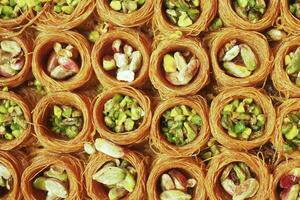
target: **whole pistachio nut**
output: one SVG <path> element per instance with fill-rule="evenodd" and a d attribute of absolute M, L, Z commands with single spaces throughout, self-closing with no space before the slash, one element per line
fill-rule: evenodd
<path fill-rule="evenodd" d="M 85 143 L 84 146 L 84 150 L 87 154 L 91 155 L 95 153 L 96 151 L 96 150 L 93 144 L 87 143 Z"/>
<path fill-rule="evenodd" d="M 230 61 L 237 57 L 240 52 L 240 48 L 239 45 L 236 45 L 234 46 L 229 50 L 226 52 L 223 58 L 223 61 Z"/>
<path fill-rule="evenodd" d="M 49 170 L 44 172 L 44 175 L 48 177 L 57 179 L 58 180 L 63 182 L 67 181 L 68 177 L 67 172 L 66 174 L 65 170 L 62 169 L 57 167 L 52 166 Z"/>
<path fill-rule="evenodd" d="M 47 191 L 45 184 L 45 181 L 48 179 L 45 177 L 40 177 L 36 178 L 33 182 L 33 187 L 40 190 Z"/>
<path fill-rule="evenodd" d="M 54 195 L 60 198 L 66 198 L 68 197 L 68 193 L 67 189 L 64 184 L 64 183 L 61 182 L 61 181 L 51 178 L 45 180 L 45 187 L 48 192 L 52 194 L 56 194 Z"/>
<path fill-rule="evenodd" d="M 101 138 L 97 138 L 95 141 L 95 146 L 96 150 L 103 153 L 115 158 L 120 158 L 124 156 L 124 151 L 122 147 L 118 146 L 111 142 L 107 140 Z"/>
<path fill-rule="evenodd" d="M 170 175 L 168 174 L 163 174 L 161 177 L 161 187 L 163 191 L 171 190 L 175 189 L 175 185 Z"/>
<path fill-rule="evenodd" d="M 248 70 L 252 71 L 255 70 L 255 69 L 257 65 L 257 59 L 251 48 L 247 45 L 246 44 L 242 44 L 240 45 L 241 51 L 241 56 Z"/>
<path fill-rule="evenodd" d="M 165 72 L 169 73 L 174 72 L 178 71 L 177 70 L 177 68 L 175 62 L 175 58 L 169 54 L 166 54 L 163 59 L 163 65 Z"/>
<path fill-rule="evenodd" d="M 270 29 L 267 33 L 267 34 L 273 42 L 274 41 L 280 41 L 287 37 L 287 34 L 283 31 L 276 28 L 274 28 Z"/>
<path fill-rule="evenodd" d="M 12 58 L 13 57 L 21 53 L 22 50 L 20 45 L 16 42 L 11 40 L 4 40 L 0 42 L 0 46 L 3 51 L 7 52 L 12 54 Z"/>
<path fill-rule="evenodd" d="M 242 200 L 253 197 L 257 192 L 259 188 L 259 183 L 256 179 L 252 178 L 250 178 L 245 181 L 245 182 L 238 186 L 232 199 L 235 200 Z"/>
<path fill-rule="evenodd" d="M 114 187 L 111 189 L 110 189 L 108 194 L 109 200 L 117 200 L 122 198 L 128 194 L 128 191 L 122 188 Z"/>
<path fill-rule="evenodd" d="M 8 168 L 4 165 L 0 163 L 0 176 L 7 180 L 11 177 L 11 174 Z"/>
<path fill-rule="evenodd" d="M 246 67 L 236 64 L 233 62 L 224 62 L 223 64 L 224 68 L 228 71 L 227 72 L 239 78 L 243 78 L 247 77 L 251 75 L 251 71 L 249 71 Z"/>
<path fill-rule="evenodd" d="M 163 200 L 179 200 L 177 199 L 184 200 L 188 200 L 192 199 L 192 196 L 189 194 L 183 192 L 179 190 L 167 190 L 169 191 L 165 191 L 160 194 L 160 199 Z"/>
<path fill-rule="evenodd" d="M 107 185 L 113 185 L 117 184 L 121 182 L 125 179 L 127 175 L 127 171 L 124 169 L 117 167 L 107 167 L 100 169 L 97 173 L 93 175 L 93 180 L 95 180 L 100 183 Z"/>
<path fill-rule="evenodd" d="M 221 184 L 225 191 L 232 196 L 234 195 L 237 187 L 233 181 L 231 179 L 227 178 L 221 182 Z"/>
<path fill-rule="evenodd" d="M 126 174 L 124 179 L 118 183 L 117 182 L 117 186 L 125 189 L 129 192 L 133 192 L 134 189 L 136 184 L 136 181 L 133 175 L 128 171 L 126 171 Z"/>

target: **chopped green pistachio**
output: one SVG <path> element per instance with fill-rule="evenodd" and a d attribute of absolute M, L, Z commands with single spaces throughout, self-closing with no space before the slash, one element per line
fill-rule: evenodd
<path fill-rule="evenodd" d="M 243 99 L 236 99 L 232 101 L 225 105 L 221 114 L 221 123 L 222 127 L 228 131 L 228 135 L 232 137 L 237 138 L 241 140 L 250 140 L 254 137 L 259 137 L 263 130 L 266 123 L 266 116 L 262 112 L 260 106 L 256 104 L 253 98 L 245 98 Z"/>
<path fill-rule="evenodd" d="M 161 130 L 163 134 L 169 142 L 178 146 L 182 146 L 194 141 L 198 134 L 202 125 L 202 119 L 197 113 L 195 110 L 186 105 L 178 105 L 168 110 L 163 113 L 161 121 L 161 126 L 162 124 Z"/>
<path fill-rule="evenodd" d="M 72 139 L 76 137 L 79 133 L 82 128 L 83 124 L 82 112 L 73 107 L 69 106 L 54 105 L 53 110 L 50 121 L 52 125 L 52 131 L 64 138 L 68 139 Z"/>
<path fill-rule="evenodd" d="M 258 21 L 262 18 L 266 11 L 266 5 L 265 0 L 253 1 L 255 0 L 236 0 L 234 3 L 234 9 L 239 16 L 244 19 L 252 23 L 256 23 Z"/>
<path fill-rule="evenodd" d="M 59 168 L 51 166 L 49 170 L 44 172 L 44 175 L 48 177 L 57 179 L 63 182 L 67 181 L 68 177 L 67 173 L 65 172 L 66 171 Z"/>
<path fill-rule="evenodd" d="M 209 28 L 210 31 L 214 31 L 219 29 L 223 27 L 223 23 L 221 19 L 222 18 L 216 17 L 218 18 L 215 18 Z"/>
<path fill-rule="evenodd" d="M 146 0 L 110 0 L 110 4 L 109 4 L 112 10 L 113 9 L 115 11 L 120 12 L 125 14 L 134 12 L 138 10 L 144 5 L 145 1 Z"/>
<path fill-rule="evenodd" d="M 166 10 L 165 12 L 171 23 L 180 27 L 187 27 L 191 25 L 195 22 L 196 22 L 200 15 L 200 4 L 198 0 L 188 1 L 181 1 L 183 0 L 178 1 L 170 0 L 166 0 L 165 2 Z"/>
<path fill-rule="evenodd" d="M 36 178 L 33 182 L 33 187 L 36 189 L 46 191 L 45 182 L 47 178 L 45 177 L 40 177 Z"/>
<path fill-rule="evenodd" d="M 126 175 L 124 179 L 118 183 L 117 182 L 117 187 L 121 187 L 125 189 L 129 192 L 133 192 L 134 188 L 135 188 L 136 182 L 134 176 L 128 171 L 126 171 Z"/>
<path fill-rule="evenodd" d="M 297 150 L 300 145 L 299 137 L 300 139 L 299 128 L 300 114 L 299 110 L 294 110 L 287 114 L 282 123 L 281 130 L 281 132 L 285 141 L 286 151 L 290 151 Z"/>
<path fill-rule="evenodd" d="M 132 131 L 138 128 L 139 125 L 142 121 L 144 114 L 142 107 L 140 107 L 135 99 L 129 96 L 125 96 L 118 94 L 116 94 L 109 100 L 104 104 L 104 108 L 103 112 L 104 116 L 104 121 L 107 127 L 111 130 L 117 133 L 120 133 Z"/>
<path fill-rule="evenodd" d="M 296 86 L 300 86 L 300 47 L 298 47 L 295 51 L 291 51 L 290 53 L 285 56 L 284 62 L 286 69 L 285 67 L 286 72 L 288 75 L 290 79 Z M 300 4 L 299 5 L 300 7 Z"/>
<path fill-rule="evenodd" d="M 297 18 L 300 19 L 300 2 L 298 1 L 290 1 L 289 9 L 292 14 L 293 15 Z"/>
<path fill-rule="evenodd" d="M 23 113 L 22 109 L 18 106 L 16 102 L 15 102 L 11 100 L 2 99 L 4 100 L 0 100 L 0 137 L 3 139 L 9 140 L 13 140 L 14 138 L 18 138 L 22 136 L 23 132 L 27 127 L 28 126 Z"/>
<path fill-rule="evenodd" d="M 233 169 L 238 177 L 240 181 L 240 183 L 243 183 L 246 179 L 246 175 L 243 171 L 239 166 L 240 165 L 234 165 Z"/>

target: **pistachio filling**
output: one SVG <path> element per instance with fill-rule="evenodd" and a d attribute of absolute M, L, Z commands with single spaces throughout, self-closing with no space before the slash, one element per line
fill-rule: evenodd
<path fill-rule="evenodd" d="M 0 99 L 0 138 L 6 140 L 13 140 L 13 139 L 21 137 L 28 125 L 23 112 L 21 108 L 15 101 L 6 99 L 2 99 L 1 101 Z"/>
<path fill-rule="evenodd" d="M 235 12 L 242 18 L 252 23 L 256 23 L 262 18 L 266 11 L 266 4 L 265 0 L 234 0 L 233 5 Z"/>
<path fill-rule="evenodd" d="M 63 138 L 72 139 L 76 137 L 81 130 L 83 125 L 83 119 L 82 112 L 79 110 L 73 107 L 64 105 L 55 105 L 53 108 L 53 112 L 52 112 L 50 121 L 52 126 L 51 129 L 53 132 L 57 134 Z"/>
<path fill-rule="evenodd" d="M 242 162 L 233 162 L 235 163 L 231 163 L 225 167 L 221 175 L 220 180 L 221 184 L 223 188 L 228 194 L 232 196 L 232 200 L 242 200 L 253 197 L 257 192 L 259 188 L 259 183 L 255 176 L 250 170 L 248 165 Z"/>
<path fill-rule="evenodd" d="M 54 0 L 54 5 L 53 10 L 57 13 L 61 13 L 69 15 L 72 14 L 77 6 L 81 1 L 82 0 Z"/>
<path fill-rule="evenodd" d="M 43 9 L 43 5 L 48 2 L 50 2 L 53 0 L 18 0 L 21 1 L 26 1 L 27 6 L 30 8 L 32 8 L 35 12 L 39 12 Z"/>
<path fill-rule="evenodd" d="M 163 58 L 163 67 L 165 74 L 165 78 L 172 84 L 176 86 L 181 86 L 186 85 L 191 82 L 191 81 L 195 76 L 199 70 L 200 64 L 199 60 L 189 51 L 181 52 L 177 51 L 175 52 L 166 54 Z"/>
<path fill-rule="evenodd" d="M 300 47 L 298 47 L 295 51 L 291 51 L 290 53 L 285 56 L 285 60 L 284 61 L 286 73 L 288 74 L 290 79 L 296 86 L 300 87 Z"/>
<path fill-rule="evenodd" d="M 142 65 L 142 55 L 140 51 L 136 50 L 130 45 L 119 39 L 118 39 L 114 41 L 113 40 L 112 47 L 113 55 L 108 55 L 104 56 L 103 61 L 103 66 L 104 70 L 111 72 L 116 73 L 116 79 L 120 81 L 130 82 L 134 82 L 136 74 L 141 67 Z"/>
<path fill-rule="evenodd" d="M 101 22 L 97 24 L 93 29 L 93 30 L 89 32 L 88 38 L 91 42 L 95 43 L 98 39 L 99 40 L 102 35 L 108 32 L 109 28 L 109 24 L 106 22 Z"/>
<path fill-rule="evenodd" d="M 146 0 L 110 0 L 110 7 L 115 11 L 117 11 L 126 14 L 132 13 L 138 10 L 144 5 L 145 1 Z"/>
<path fill-rule="evenodd" d="M 300 19 L 300 0 L 289 0 L 289 9 L 290 11 L 296 18 Z"/>
<path fill-rule="evenodd" d="M 71 45 L 69 44 L 64 44 L 57 42 L 56 42 L 53 47 L 54 51 L 51 51 L 50 56 L 49 55 L 47 66 L 47 70 L 51 77 L 57 80 L 64 80 L 73 76 L 78 73 L 80 69 L 77 63 L 80 60 L 78 51 Z"/>
<path fill-rule="evenodd" d="M 220 154 L 220 149 L 216 140 L 217 139 L 212 138 L 208 141 L 207 146 L 207 147 L 208 148 L 204 149 L 203 154 L 202 152 L 200 156 L 201 158 L 201 159 L 205 161 L 208 160 L 213 157 L 219 154 Z"/>
<path fill-rule="evenodd" d="M 251 98 L 245 98 L 243 99 L 236 99 L 225 105 L 221 114 L 221 123 L 223 128 L 227 130 L 228 135 L 234 138 L 241 140 L 252 140 L 257 138 L 263 135 L 264 130 L 266 122 L 266 115 L 262 111 L 261 107 Z"/>
<path fill-rule="evenodd" d="M 198 113 L 193 109 L 185 105 L 178 105 L 173 108 L 168 110 L 164 113 L 163 113 L 161 121 L 161 129 L 163 134 L 167 140 L 169 142 L 176 145 L 177 146 L 182 146 L 187 144 L 195 140 L 200 131 L 200 129 L 202 125 L 202 119 Z"/>
<path fill-rule="evenodd" d="M 253 74 L 253 73 L 257 67 L 258 63 L 257 57 L 256 56 L 252 49 L 246 44 L 242 43 L 239 44 L 237 40 L 235 39 L 234 39 L 224 45 L 224 46 L 220 51 L 218 56 L 218 60 L 221 64 L 222 62 L 223 67 L 228 74 L 234 76 L 234 77 L 243 78 L 248 77 Z"/>
<path fill-rule="evenodd" d="M 100 138 L 97 138 L 94 143 L 85 143 L 84 146 L 84 150 L 87 154 L 91 155 L 95 153 L 97 152 L 95 151 L 101 152 L 111 157 L 116 158 L 121 158 L 123 157 L 125 153 L 122 147 L 119 146 L 108 140 Z"/>
<path fill-rule="evenodd" d="M 4 164 L 0 163 L 0 194 L 1 192 L 0 197 L 4 196 L 5 194 L 11 190 L 12 190 L 13 184 L 13 178 L 9 170 Z"/>
<path fill-rule="evenodd" d="M 267 33 L 268 40 L 273 41 L 280 41 L 287 37 L 286 31 L 285 33 L 283 30 L 281 30 L 276 28 L 272 28 L 268 30 Z"/>
<path fill-rule="evenodd" d="M 82 0 L 14 0 L 17 2 L 24 2 L 24 4 L 27 4 L 27 7 L 32 8 L 34 11 L 39 12 L 42 10 L 45 3 L 52 3 L 50 4 L 54 7 L 52 8 L 54 12 L 59 14 L 61 14 L 59 13 L 68 15 L 72 14 L 77 6 L 81 1 Z"/>
<path fill-rule="evenodd" d="M 200 0 L 165 0 L 165 5 L 164 3 L 165 8 L 165 12 L 168 18 L 171 23 L 180 27 L 187 27 L 193 24 L 199 18 L 200 14 Z"/>
<path fill-rule="evenodd" d="M 129 193 L 133 192 L 136 185 L 136 180 L 137 174 L 136 170 L 128 161 L 121 159 L 117 159 L 108 162 L 103 166 L 93 175 L 92 179 L 102 184 L 109 189 L 109 191 L 108 196 L 110 200 L 116 200 L 121 199 L 127 195 Z"/>
<path fill-rule="evenodd" d="M 59 167 L 55 166 L 51 166 L 49 169 L 35 178 L 34 179 L 33 183 L 32 183 L 34 188 L 38 190 L 43 190 L 41 191 L 47 192 L 46 200 L 51 200 L 64 199 L 68 198 L 68 184 L 69 186 L 68 180 L 68 176 L 65 170 Z"/>
<path fill-rule="evenodd" d="M 0 42 L 0 76 L 7 78 L 13 77 L 21 71 L 24 65 L 25 60 L 24 55 L 24 53 L 21 47 L 17 42 L 10 40 L 4 40 Z"/>
<path fill-rule="evenodd" d="M 142 121 L 145 114 L 145 113 L 143 109 L 133 97 L 116 94 L 109 100 L 105 103 L 103 112 L 104 116 L 104 120 L 106 125 L 108 128 L 116 133 L 122 133 L 132 131 L 138 128 Z"/>
<path fill-rule="evenodd" d="M 160 196 L 160 200 L 170 200 L 177 199 L 188 200 L 192 199 L 193 189 L 194 188 L 195 188 L 197 184 L 197 180 L 193 178 L 189 178 L 183 173 L 180 170 L 176 169 L 172 169 L 168 171 L 161 175 L 160 180 L 160 187 L 161 191 Z"/>
<path fill-rule="evenodd" d="M 280 199 L 283 200 L 296 200 L 300 198 L 300 168 L 295 168 L 290 171 L 282 176 L 279 183 L 278 187 L 280 194 Z"/>
<path fill-rule="evenodd" d="M 209 27 L 210 32 L 211 31 L 215 31 L 223 27 L 223 22 L 220 17 L 216 17 L 212 22 L 210 26 Z"/>
<path fill-rule="evenodd" d="M 18 17 L 23 14 L 22 13 L 27 11 L 28 8 L 26 4 L 26 0 L 1 0 L 0 3 L 0 19 L 9 20 L 9 19 L 13 19 Z"/>
<path fill-rule="evenodd" d="M 285 141 L 284 149 L 287 151 L 289 151 L 298 150 L 300 146 L 300 131 L 299 133 L 300 127 L 300 110 L 295 110 L 286 115 L 286 117 L 284 118 L 282 126 L 281 131 L 284 137 Z"/>

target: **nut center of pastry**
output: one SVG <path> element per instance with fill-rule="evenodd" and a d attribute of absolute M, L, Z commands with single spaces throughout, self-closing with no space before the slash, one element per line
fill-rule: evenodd
<path fill-rule="evenodd" d="M 225 105 L 221 114 L 221 124 L 224 129 L 227 130 L 228 135 L 234 138 L 241 140 L 253 140 L 262 136 L 265 127 L 266 121 L 266 116 L 263 112 L 260 106 L 251 98 L 246 98 L 242 99 L 237 99 L 233 100 L 226 105 Z"/>
<path fill-rule="evenodd" d="M 2 40 L 0 43 L 0 76 L 7 78 L 13 77 L 21 71 L 24 65 L 25 60 L 24 55 L 24 53 L 20 45 L 16 41 L 10 40 Z"/>
<path fill-rule="evenodd" d="M 142 62 L 142 55 L 140 51 L 136 50 L 129 44 L 119 39 L 117 39 L 113 41 L 111 48 L 111 53 L 113 54 L 108 54 L 103 57 L 103 69 L 108 72 L 118 80 L 121 81 L 128 82 L 132 82 L 136 79 L 138 72 L 140 69 L 143 63 Z"/>
<path fill-rule="evenodd" d="M 74 139 L 79 133 L 82 129 L 83 125 L 83 119 L 82 112 L 79 110 L 73 107 L 65 105 L 54 105 L 53 109 L 51 112 L 51 116 L 50 120 L 51 126 L 51 130 L 60 137 L 67 140 Z"/>
<path fill-rule="evenodd" d="M 181 51 L 177 51 L 175 52 L 169 53 L 163 56 L 163 65 L 164 75 L 167 81 L 173 85 L 176 86 L 183 86 L 189 84 L 196 75 L 199 69 L 200 65 L 200 63 L 198 59 L 189 51 L 179 52 Z"/>
<path fill-rule="evenodd" d="M 170 23 L 180 27 L 187 27 L 193 24 L 199 18 L 200 14 L 200 0 L 165 0 L 164 3 L 163 8 L 166 15 L 169 20 Z"/>
<path fill-rule="evenodd" d="M 284 64 L 286 73 L 287 73 L 290 79 L 295 85 L 299 87 L 300 85 L 300 47 L 299 47 L 295 50 L 288 53 L 290 54 L 285 55 Z"/>
<path fill-rule="evenodd" d="M 234 162 L 236 163 L 231 163 L 225 167 L 221 175 L 220 180 L 222 186 L 225 191 L 231 196 L 232 196 L 232 200 L 236 200 L 247 199 L 253 197 L 257 192 L 259 188 L 259 183 L 255 176 L 251 171 L 248 165 L 242 162 Z"/>
<path fill-rule="evenodd" d="M 115 11 L 126 14 L 132 13 L 140 9 L 144 4 L 146 0 L 110 0 L 110 4 L 109 4 L 112 10 L 113 9 Z"/>
<path fill-rule="evenodd" d="M 223 66 L 224 70 L 230 75 L 239 78 L 244 78 L 248 77 L 253 74 L 256 69 L 258 66 L 258 61 L 256 56 L 252 49 L 247 44 L 241 43 L 234 39 L 225 44 L 223 48 L 220 51 L 218 55 L 218 59 L 219 63 Z"/>
<path fill-rule="evenodd" d="M 68 191 L 69 187 L 68 176 L 65 170 L 60 167 L 56 166 L 49 166 L 51 167 L 47 170 L 41 173 L 35 177 L 32 184 L 35 189 L 43 191 L 46 195 L 46 199 L 52 200 L 57 199 L 65 199 L 69 196 Z"/>
<path fill-rule="evenodd" d="M 283 135 L 285 140 L 285 144 L 284 147 L 285 151 L 289 151 L 298 150 L 298 148 L 300 145 L 300 136 L 299 132 L 300 126 L 300 110 L 296 110 L 287 114 L 285 118 L 283 120 L 281 131 L 281 132 Z"/>
<path fill-rule="evenodd" d="M 186 105 L 178 105 L 164 112 L 161 119 L 161 130 L 167 141 L 178 146 L 182 146 L 188 144 L 193 141 L 195 140 L 199 133 L 203 122 L 201 116 L 193 109 Z"/>
<path fill-rule="evenodd" d="M 134 191 L 134 189 L 136 185 L 136 178 L 137 174 L 136 170 L 127 160 L 121 159 L 116 159 L 108 162 L 97 171 L 93 176 L 93 180 L 97 181 L 97 182 L 102 184 L 109 189 L 109 191 L 108 196 L 110 200 L 116 200 L 124 198 L 127 195 Z"/>
<path fill-rule="evenodd" d="M 80 57 L 78 51 L 72 45 L 63 43 L 56 42 L 53 46 L 53 49 L 50 54 L 48 60 L 47 66 L 47 70 L 50 75 L 53 79 L 60 80 L 65 80 L 76 75 L 79 72 L 80 68 Z"/>
<path fill-rule="evenodd" d="M 0 99 L 0 139 L 8 141 L 17 138 L 21 137 L 23 133 L 27 128 L 28 125 L 26 120 L 22 109 L 21 108 L 15 101 L 6 99 L 2 99 L 1 101 Z"/>
<path fill-rule="evenodd" d="M 233 0 L 233 7 L 236 13 L 242 18 L 252 23 L 256 23 L 262 18 L 266 11 L 267 7 L 266 1 L 264 0 Z"/>
<path fill-rule="evenodd" d="M 192 199 L 193 193 L 193 191 L 197 184 L 197 180 L 193 178 L 188 178 L 188 176 L 178 169 L 172 169 L 168 171 L 161 175 L 160 180 L 160 186 L 159 188 L 161 192 L 160 195 L 160 200 L 183 199 L 186 200 Z"/>
<path fill-rule="evenodd" d="M 129 96 L 119 95 L 121 94 L 116 94 L 104 104 L 104 108 L 103 112 L 104 116 L 104 121 L 106 125 L 108 128 L 116 133 L 121 133 L 133 131 L 139 127 L 143 120 L 145 113 L 143 109 L 139 104 L 136 99 L 133 98 Z"/>
<path fill-rule="evenodd" d="M 298 199 L 300 196 L 299 191 L 300 193 L 300 187 L 299 183 L 300 179 L 300 168 L 295 168 L 284 174 L 280 179 L 279 186 L 278 184 L 278 189 L 280 192 L 280 198 L 281 200 L 288 199 Z"/>

